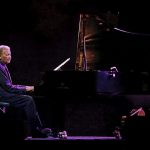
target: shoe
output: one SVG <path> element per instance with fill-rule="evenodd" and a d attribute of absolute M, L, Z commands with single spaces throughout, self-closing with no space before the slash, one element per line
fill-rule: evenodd
<path fill-rule="evenodd" d="M 121 137 L 120 128 L 118 127 L 117 126 L 113 132 L 114 137 L 117 139 L 121 139 Z"/>
<path fill-rule="evenodd" d="M 52 136 L 52 130 L 48 128 L 45 128 L 40 130 L 38 129 L 37 129 L 33 131 L 32 132 L 32 138 L 46 138 Z"/>
<path fill-rule="evenodd" d="M 47 135 L 49 138 L 49 136 L 53 136 L 52 130 L 49 128 L 43 128 L 45 129 L 41 129 L 41 133 Z"/>
<path fill-rule="evenodd" d="M 61 131 L 63 132 L 58 132 L 58 133 L 57 137 L 63 139 L 67 139 L 67 132 L 65 131 Z"/>

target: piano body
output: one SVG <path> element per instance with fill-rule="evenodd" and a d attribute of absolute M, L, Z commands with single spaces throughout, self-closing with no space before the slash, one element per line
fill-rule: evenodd
<path fill-rule="evenodd" d="M 64 93 L 72 95 L 90 96 L 102 93 L 105 94 L 116 94 L 121 92 L 121 86 L 119 80 L 119 76 L 118 78 L 119 73 L 116 73 L 116 77 L 113 77 L 110 71 L 47 71 L 43 77 L 42 82 L 41 80 L 41 85 L 35 88 L 35 94 L 41 93 L 39 94 L 43 95 L 47 95 L 45 96 L 52 95 L 60 93 Z"/>

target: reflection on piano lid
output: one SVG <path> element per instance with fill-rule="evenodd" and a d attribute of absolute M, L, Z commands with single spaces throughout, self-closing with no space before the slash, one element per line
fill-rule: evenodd
<path fill-rule="evenodd" d="M 64 94 L 65 93 L 75 95 L 83 95 L 87 96 L 94 95 L 98 93 L 113 94 L 119 93 L 121 92 L 121 88 L 119 80 L 119 74 L 116 75 L 115 78 L 111 75 L 110 75 L 109 71 L 47 71 L 43 77 L 43 84 L 35 87 L 35 95 L 45 95 L 47 96 L 58 95 L 58 93 Z"/>
<path fill-rule="evenodd" d="M 110 71 L 46 71 L 44 75 L 42 80 L 42 84 L 38 86 L 35 86 L 35 90 L 34 95 L 41 96 L 50 96 L 64 94 L 78 96 L 78 95 L 89 96 L 100 94 L 116 95 L 121 94 L 149 94 L 150 92 L 150 83 L 149 78 L 150 74 L 145 74 L 138 72 L 116 72 L 115 76 L 112 75 Z"/>

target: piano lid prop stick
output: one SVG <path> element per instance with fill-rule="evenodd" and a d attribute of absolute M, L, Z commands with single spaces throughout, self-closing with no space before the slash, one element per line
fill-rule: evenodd
<path fill-rule="evenodd" d="M 67 59 L 57 67 L 53 70 L 56 71 L 58 70 L 71 59 L 69 58 Z"/>
<path fill-rule="evenodd" d="M 141 107 L 134 112 L 129 115 L 132 116 L 133 116 L 142 110 L 142 107 Z"/>

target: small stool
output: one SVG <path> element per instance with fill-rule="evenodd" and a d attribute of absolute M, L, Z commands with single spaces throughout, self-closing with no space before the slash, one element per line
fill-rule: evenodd
<path fill-rule="evenodd" d="M 20 140 L 24 140 L 29 131 L 28 130 L 28 123 L 24 117 L 24 113 L 19 109 L 15 109 L 10 106 L 10 103 L 4 102 L 0 102 L 0 126 L 1 124 L 0 129 L 0 140 L 13 140 L 17 141 Z"/>
<path fill-rule="evenodd" d="M 6 108 L 10 106 L 10 104 L 6 102 L 0 102 L 0 110 L 4 115 L 6 112 Z"/>

